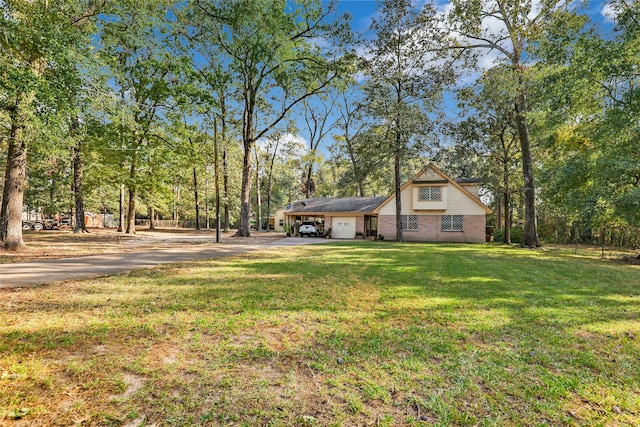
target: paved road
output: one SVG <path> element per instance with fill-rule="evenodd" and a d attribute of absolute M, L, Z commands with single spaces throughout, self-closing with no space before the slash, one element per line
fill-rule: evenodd
<path fill-rule="evenodd" d="M 159 265 L 230 256 L 246 252 L 277 247 L 326 242 L 322 239 L 287 238 L 268 243 L 252 244 L 224 244 L 212 246 L 202 245 L 139 252 L 90 256 L 49 260 L 28 263 L 0 264 L 0 288 L 11 288 L 33 286 L 73 279 L 77 279 L 111 275 L 134 270 L 154 267 Z"/>

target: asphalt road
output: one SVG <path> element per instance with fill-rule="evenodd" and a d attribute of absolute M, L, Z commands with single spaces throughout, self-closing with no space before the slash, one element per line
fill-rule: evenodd
<path fill-rule="evenodd" d="M 287 238 L 268 243 L 252 244 L 224 244 L 212 246 L 202 245 L 138 252 L 99 255 L 41 261 L 37 262 L 0 264 L 0 288 L 13 288 L 34 286 L 69 280 L 112 275 L 129 271 L 154 267 L 160 265 L 223 257 L 258 250 L 306 244 L 323 243 L 325 239 L 317 239 Z"/>

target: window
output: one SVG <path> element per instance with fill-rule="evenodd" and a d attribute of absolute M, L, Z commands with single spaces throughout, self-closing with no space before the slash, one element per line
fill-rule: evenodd
<path fill-rule="evenodd" d="M 429 186 L 425 187 L 418 187 L 418 201 L 438 201 L 442 200 L 442 191 L 441 187 L 437 186 Z"/>
<path fill-rule="evenodd" d="M 463 231 L 463 215 L 446 215 L 441 217 L 441 231 L 446 232 L 459 232 Z"/>
<path fill-rule="evenodd" d="M 402 215 L 401 217 L 402 229 L 405 231 L 417 231 L 418 229 L 418 216 L 416 215 Z"/>

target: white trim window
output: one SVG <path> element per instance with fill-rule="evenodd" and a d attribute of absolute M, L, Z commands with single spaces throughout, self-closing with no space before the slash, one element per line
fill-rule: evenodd
<path fill-rule="evenodd" d="M 443 215 L 441 219 L 441 232 L 460 232 L 464 231 L 464 215 Z"/>
<path fill-rule="evenodd" d="M 418 201 L 442 201 L 442 187 L 438 186 L 425 186 L 423 187 L 418 187 Z"/>
<path fill-rule="evenodd" d="M 418 215 L 402 215 L 401 217 L 402 229 L 404 231 L 418 231 Z"/>

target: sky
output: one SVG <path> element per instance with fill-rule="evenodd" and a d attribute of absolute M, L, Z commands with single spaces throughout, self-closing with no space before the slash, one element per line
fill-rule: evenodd
<path fill-rule="evenodd" d="M 347 12 L 351 15 L 352 19 L 351 25 L 354 32 L 366 35 L 371 19 L 377 15 L 377 2 L 374 0 L 337 0 L 337 6 L 340 14 Z M 598 1 L 590 0 L 580 9 L 580 13 L 588 16 L 592 22 L 597 23 L 601 32 L 605 34 L 612 31 L 613 26 L 613 22 L 608 0 L 602 0 Z M 444 95 L 445 99 L 444 108 L 448 116 L 453 117 L 457 115 L 457 104 L 455 100 L 455 96 L 453 92 L 449 92 Z M 493 66 L 495 60 L 498 55 L 498 52 L 487 52 L 480 60 L 480 67 L 485 69 Z M 320 148 L 324 155 L 327 156 L 327 147 L 333 143 L 333 139 L 330 134 L 322 143 Z M 445 11 L 449 6 L 448 0 L 434 0 L 437 6 L 438 10 Z M 304 130 L 304 126 L 302 122 L 298 127 L 300 128 L 299 136 L 302 143 L 308 146 L 308 142 Z M 466 75 L 464 78 L 466 83 L 472 83 L 479 74 L 475 75 Z M 414 0 L 414 4 L 424 4 L 429 0 Z M 535 2 L 540 2 L 540 0 L 532 0 Z M 577 3 L 576 0 L 569 0 Z"/>

